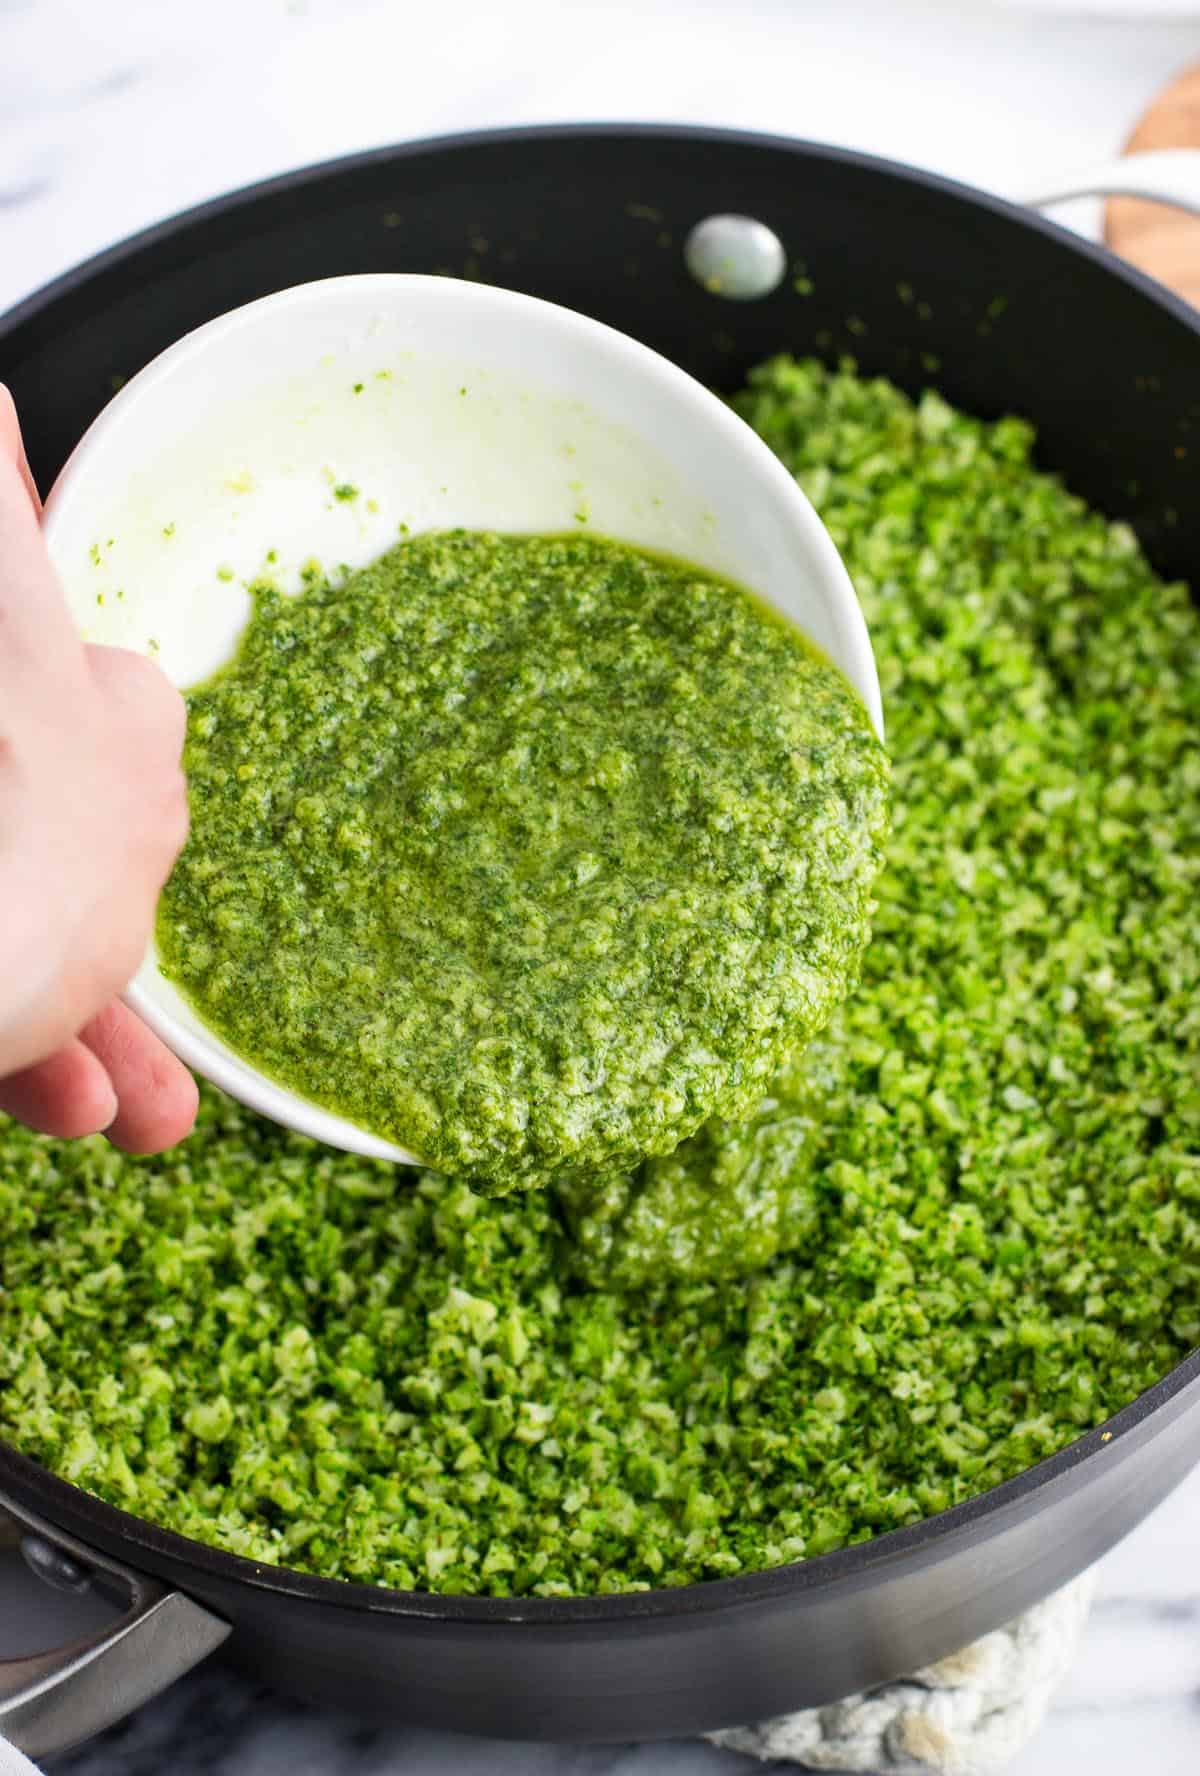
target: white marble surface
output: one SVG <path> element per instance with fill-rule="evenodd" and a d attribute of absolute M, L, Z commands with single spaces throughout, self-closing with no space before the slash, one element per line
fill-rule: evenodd
<path fill-rule="evenodd" d="M 1169 74 L 1200 52 L 1200 6 L 1192 20 L 1084 18 L 990 0 L 514 0 L 425 6 L 399 0 L 0 0 L 0 308 L 112 239 L 194 201 L 296 164 L 403 137 L 496 123 L 605 118 L 723 123 L 815 137 L 892 154 L 999 189 L 1022 189 L 1116 148 L 1142 104 Z"/>
<path fill-rule="evenodd" d="M 428 7 L 395 0 L 0 0 L 0 308 L 118 236 L 230 186 L 348 150 L 442 130 L 527 121 L 635 118 L 731 124 L 812 136 L 895 155 L 1000 190 L 1020 190 L 1113 151 L 1158 84 L 1200 53 L 1200 5 L 1129 3 L 1136 20 L 981 0 L 527 0 Z M 1195 1477 L 1107 1562 L 1081 1659 L 1047 1724 L 1012 1776 L 1194 1775 L 1200 1767 L 1200 1476 Z M 220 1673 L 199 1673 L 106 1740 L 56 1766 L 72 1776 L 356 1776 L 601 1776 L 732 1776 L 752 1765 L 698 1745 L 560 1752 L 356 1729 L 353 1723 L 279 1704 Z M 1094 228 L 1096 211 L 1085 204 L 1070 214 L 1077 227 Z"/>

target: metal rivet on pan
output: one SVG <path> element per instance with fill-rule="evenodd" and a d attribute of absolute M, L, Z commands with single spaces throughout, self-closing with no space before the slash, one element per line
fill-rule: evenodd
<path fill-rule="evenodd" d="M 684 246 L 685 263 L 692 277 L 712 294 L 734 300 L 751 300 L 765 297 L 778 287 L 786 272 L 786 255 L 779 237 L 767 225 L 751 217 L 734 214 L 716 214 L 698 222 L 689 233 Z"/>
<path fill-rule="evenodd" d="M 53 1588 L 62 1591 L 76 1593 L 86 1592 L 91 1584 L 91 1573 L 42 1537 L 30 1533 L 21 1539 L 21 1552 L 29 1569 L 40 1579 Z"/>

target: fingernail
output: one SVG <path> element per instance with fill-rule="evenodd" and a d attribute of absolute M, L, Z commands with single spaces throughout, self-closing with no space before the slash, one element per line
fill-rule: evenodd
<path fill-rule="evenodd" d="M 120 1110 L 120 1106 L 116 1091 L 109 1083 L 109 1095 L 111 1106 L 97 1132 L 107 1133 L 116 1121 Z"/>
<path fill-rule="evenodd" d="M 11 392 L 5 384 L 0 383 L 0 448 L 13 461 L 24 484 L 36 512 L 41 513 L 41 500 L 25 453 L 18 416 Z"/>

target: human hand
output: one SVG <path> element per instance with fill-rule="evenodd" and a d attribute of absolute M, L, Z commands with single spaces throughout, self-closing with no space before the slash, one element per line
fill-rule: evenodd
<path fill-rule="evenodd" d="M 186 793 L 180 762 L 185 717 L 182 700 L 153 662 L 123 649 L 84 646 L 77 633 L 40 535 L 38 496 L 26 463 L 12 400 L 0 386 L 0 1108 L 42 1132 L 66 1138 L 104 1131 L 114 1144 L 130 1152 L 158 1152 L 188 1134 L 197 1110 L 196 1086 L 189 1073 L 117 998 L 141 960 L 159 893 L 188 831 Z"/>

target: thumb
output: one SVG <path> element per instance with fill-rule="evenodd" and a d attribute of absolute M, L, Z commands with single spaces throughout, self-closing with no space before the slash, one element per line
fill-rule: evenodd
<path fill-rule="evenodd" d="M 19 421 L 11 394 L 5 385 L 0 384 L 0 457 L 13 462 L 16 466 L 36 512 L 41 513 L 41 503 L 22 443 Z"/>
<path fill-rule="evenodd" d="M 34 666 L 81 679 L 85 663 L 82 644 L 51 563 L 38 520 L 38 501 L 24 456 L 15 409 L 7 389 L 0 385 L 0 639 L 0 677 L 8 697 Z M 36 698 L 45 694 L 45 680 L 39 686 L 29 683 L 25 690 Z"/>

